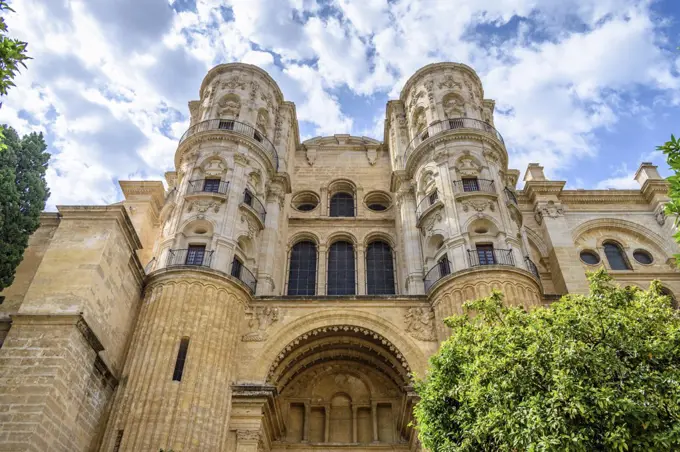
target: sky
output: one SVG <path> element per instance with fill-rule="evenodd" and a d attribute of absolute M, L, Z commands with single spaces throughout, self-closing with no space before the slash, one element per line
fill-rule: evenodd
<path fill-rule="evenodd" d="M 506 141 L 512 167 L 524 172 L 529 162 L 542 163 L 549 179 L 568 181 L 567 188 L 639 188 L 633 176 L 641 161 L 652 161 L 665 176 L 670 173 L 657 147 L 680 128 L 680 0 L 40 0 L 14 0 L 9 2 L 15 12 L 6 15 L 10 35 L 28 42 L 31 58 L 0 108 L 0 123 L 8 123 L 20 133 L 43 131 L 52 157 L 46 179 L 51 189 L 48 210 L 60 205 L 113 203 L 123 199 L 117 180 L 160 179 L 165 171 L 173 170 L 173 158 L 179 138 L 188 127 L 188 101 L 197 99 L 201 80 L 210 68 L 220 63 L 240 61 L 261 66 L 277 81 L 286 99 L 296 103 L 302 139 L 341 132 L 382 139 L 386 101 L 397 98 L 405 81 L 419 68 L 431 62 L 452 61 L 468 64 L 479 73 L 487 98 L 496 99 L 495 125 Z"/>

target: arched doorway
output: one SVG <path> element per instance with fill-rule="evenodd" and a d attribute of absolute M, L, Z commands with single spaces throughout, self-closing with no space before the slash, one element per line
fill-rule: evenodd
<path fill-rule="evenodd" d="M 268 371 L 268 383 L 276 388 L 276 400 L 286 432 L 271 442 L 273 451 L 291 450 L 304 445 L 305 450 L 325 450 L 334 445 L 346 450 L 361 451 L 390 446 L 390 450 L 411 450 L 409 444 L 413 439 L 413 433 L 409 425 L 414 397 L 410 387 L 410 368 L 400 351 L 384 337 L 368 329 L 356 326 L 340 325 L 316 328 L 302 335 L 284 347 Z"/>

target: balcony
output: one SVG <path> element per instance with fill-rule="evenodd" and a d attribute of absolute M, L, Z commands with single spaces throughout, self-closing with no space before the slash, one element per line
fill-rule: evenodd
<path fill-rule="evenodd" d="M 518 208 L 518 201 L 515 193 L 506 187 L 504 190 L 505 195 L 507 203 L 513 205 Z"/>
<path fill-rule="evenodd" d="M 183 135 L 180 139 L 179 146 L 190 137 L 202 132 L 223 130 L 233 132 L 237 134 L 245 136 L 254 140 L 260 144 L 260 148 L 265 154 L 274 168 L 278 171 L 278 155 L 274 145 L 266 136 L 251 125 L 233 120 L 219 119 L 212 119 L 197 123 L 190 127 Z"/>
<path fill-rule="evenodd" d="M 246 189 L 243 194 L 242 205 L 247 206 L 246 210 L 255 216 L 256 219 L 259 220 L 261 228 L 264 228 L 265 220 L 266 216 L 266 212 L 265 208 L 263 204 L 253 193 Z"/>
<path fill-rule="evenodd" d="M 430 138 L 450 130 L 465 129 L 471 129 L 479 131 L 496 139 L 504 145 L 504 140 L 498 131 L 492 126 L 486 122 L 476 119 L 475 118 L 454 118 L 437 122 L 429 126 L 418 134 L 413 139 L 409 144 L 404 154 L 404 158 L 403 163 L 405 168 L 410 156 L 421 143 Z"/>
<path fill-rule="evenodd" d="M 429 212 L 435 204 L 441 205 L 443 203 L 439 200 L 439 196 L 437 190 L 428 195 L 423 198 L 418 205 L 416 209 L 416 214 L 417 224 L 421 219 L 425 213 Z"/>
<path fill-rule="evenodd" d="M 191 248 L 187 249 L 171 249 L 169 252 L 166 267 L 179 266 L 189 266 L 210 267 L 211 265 L 213 255 L 213 251 L 202 249 L 194 249 Z"/>
<path fill-rule="evenodd" d="M 453 181 L 454 192 L 458 194 L 469 193 L 481 193 L 496 194 L 495 185 L 493 180 L 489 180 L 473 178 L 464 178 L 460 180 Z"/>
<path fill-rule="evenodd" d="M 200 179 L 196 180 L 190 181 L 187 193 L 190 194 L 198 194 L 203 193 L 225 195 L 227 194 L 229 186 L 229 181 L 222 181 L 218 179 Z"/>
<path fill-rule="evenodd" d="M 433 286 L 444 277 L 466 272 L 472 269 L 478 269 L 487 266 L 502 266 L 518 268 L 530 273 L 540 287 L 541 286 L 540 277 L 537 267 L 529 257 L 525 257 L 523 266 L 517 265 L 513 255 L 512 250 L 495 249 L 493 250 L 468 250 L 468 267 L 457 270 L 452 272 L 450 263 L 447 258 L 441 260 L 429 270 L 424 279 L 425 292 L 428 293 Z"/>
<path fill-rule="evenodd" d="M 257 285 L 257 280 L 251 271 L 241 263 L 238 259 L 234 259 L 231 264 L 230 275 L 235 278 L 236 278 L 245 284 L 253 295 L 255 293 Z"/>

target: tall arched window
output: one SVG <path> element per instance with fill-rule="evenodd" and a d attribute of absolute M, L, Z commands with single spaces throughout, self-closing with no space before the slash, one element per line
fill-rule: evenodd
<path fill-rule="evenodd" d="M 330 203 L 330 217 L 355 217 L 354 208 L 354 198 L 352 194 L 343 192 L 339 192 L 334 194 L 331 198 Z"/>
<path fill-rule="evenodd" d="M 386 295 L 395 294 L 394 268 L 392 250 L 389 244 L 383 241 L 374 241 L 368 245 L 366 252 L 366 272 L 367 294 Z"/>
<path fill-rule="evenodd" d="M 606 257 L 612 270 L 630 270 L 631 268 L 621 246 L 615 242 L 606 242 L 603 244 Z"/>
<path fill-rule="evenodd" d="M 293 246 L 290 256 L 288 285 L 287 292 L 288 295 L 315 295 L 316 291 L 317 250 L 315 244 L 310 241 L 300 241 Z"/>
<path fill-rule="evenodd" d="M 353 295 L 356 293 L 355 288 L 355 258 L 354 249 L 352 243 L 345 241 L 338 241 L 331 245 L 328 256 L 327 275 L 327 295 Z"/>

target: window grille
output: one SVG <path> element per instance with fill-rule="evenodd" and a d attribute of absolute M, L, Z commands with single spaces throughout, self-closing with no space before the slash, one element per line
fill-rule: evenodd
<path fill-rule="evenodd" d="M 356 292 L 355 267 L 355 255 L 353 245 L 345 241 L 334 242 L 330 248 L 328 258 L 327 283 L 327 295 L 354 295 Z"/>
<path fill-rule="evenodd" d="M 243 263 L 235 256 L 232 262 L 231 272 L 231 276 L 232 276 L 239 279 L 241 278 L 241 273 L 243 265 Z"/>
<path fill-rule="evenodd" d="M 204 182 L 203 191 L 206 192 L 211 192 L 215 193 L 219 192 L 220 185 L 221 179 L 212 178 L 210 179 L 205 179 Z"/>
<path fill-rule="evenodd" d="M 346 193 L 336 193 L 331 197 L 330 206 L 330 217 L 354 217 L 354 198 L 352 194 Z"/>
<path fill-rule="evenodd" d="M 118 430 L 116 436 L 114 445 L 113 449 L 113 452 L 119 452 L 121 447 L 124 430 L 120 429 L 122 430 Z"/>
<path fill-rule="evenodd" d="M 489 244 L 477 244 L 476 246 L 477 256 L 478 254 L 479 265 L 495 265 L 495 258 L 493 245 Z"/>
<path fill-rule="evenodd" d="M 440 278 L 447 275 L 451 273 L 450 267 L 450 263 L 448 259 L 448 256 L 444 255 L 444 256 L 440 258 L 437 264 L 439 266 Z"/>
<path fill-rule="evenodd" d="M 173 381 L 181 381 L 187 354 L 189 342 L 189 337 L 183 337 L 180 342 L 175 368 L 173 374 Z"/>
<path fill-rule="evenodd" d="M 372 295 L 388 295 L 395 294 L 395 288 L 394 267 L 392 250 L 389 244 L 383 241 L 376 241 L 369 244 L 366 251 L 367 294 Z"/>
<path fill-rule="evenodd" d="M 205 254 L 205 249 L 206 249 L 205 245 L 190 245 L 187 251 L 187 255 L 185 263 L 187 265 L 203 265 Z"/>
<path fill-rule="evenodd" d="M 630 270 L 631 268 L 628 262 L 620 245 L 614 242 L 608 242 L 604 244 L 604 251 L 610 266 L 612 270 Z"/>
<path fill-rule="evenodd" d="M 302 241 L 295 244 L 291 250 L 289 268 L 289 275 L 287 293 L 289 295 L 315 295 L 316 289 L 317 252 L 315 243 L 308 241 Z"/>
<path fill-rule="evenodd" d="M 468 192 L 479 191 L 479 186 L 478 179 L 476 178 L 462 178 L 463 190 L 464 192 Z"/>

